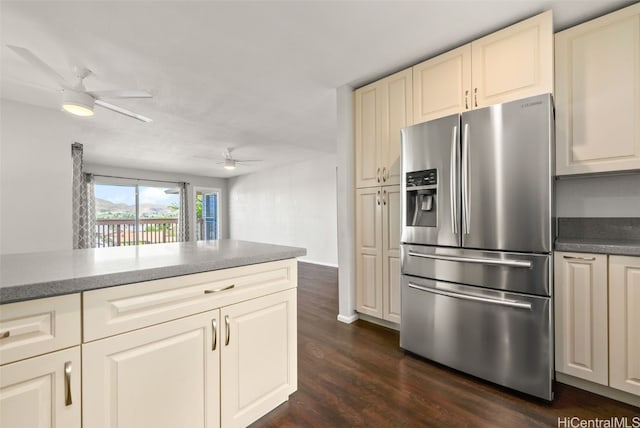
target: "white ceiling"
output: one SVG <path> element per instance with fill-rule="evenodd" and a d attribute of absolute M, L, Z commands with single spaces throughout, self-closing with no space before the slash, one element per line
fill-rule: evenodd
<path fill-rule="evenodd" d="M 154 95 L 153 99 L 117 100 L 117 104 L 154 119 L 149 125 L 97 107 L 94 118 L 73 118 L 74 140 L 84 144 L 86 162 L 116 166 L 221 177 L 237 175 L 335 152 L 336 130 L 335 88 L 346 84 L 356 86 L 410 65 L 545 10 L 553 9 L 555 31 L 634 2 L 617 0 L 491 1 L 254 1 L 133 1 L 38 2 L 23 1 L 0 1 L 1 97 L 59 110 L 60 93 L 55 84 L 6 47 L 6 43 L 28 48 L 68 79 L 72 81 L 71 65 L 84 65 L 96 73 L 85 80 L 88 90 L 117 89 L 146 89 Z M 217 164 L 226 148 L 232 146 L 234 158 L 264 160 L 229 172 Z"/>

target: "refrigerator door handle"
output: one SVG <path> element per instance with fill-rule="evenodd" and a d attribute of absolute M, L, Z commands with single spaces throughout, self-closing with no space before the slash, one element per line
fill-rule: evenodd
<path fill-rule="evenodd" d="M 469 132 L 469 124 L 465 122 L 464 126 L 462 150 L 462 212 L 464 234 L 470 234 L 470 209 L 469 196 L 470 192 L 469 173 Z"/>
<path fill-rule="evenodd" d="M 413 251 L 409 251 L 407 255 L 411 256 L 437 260 L 472 263 L 480 264 L 493 265 L 510 267 L 527 268 L 531 268 L 533 264 L 529 261 L 506 259 L 491 259 L 467 257 L 444 255 L 436 255 L 420 253 Z"/>
<path fill-rule="evenodd" d="M 515 300 L 503 299 L 498 299 L 467 294 L 443 290 L 427 287 L 425 287 L 409 282 L 408 286 L 415 289 L 426 292 L 459 299 L 464 300 L 468 300 L 477 302 L 493 304 L 515 308 L 531 310 L 533 306 L 529 303 Z"/>
<path fill-rule="evenodd" d="M 457 170 L 457 131 L 458 127 L 454 126 L 452 129 L 451 152 L 450 167 L 450 187 L 451 222 L 452 232 L 455 236 L 457 233 L 457 199 L 458 189 L 457 180 L 458 175 Z"/>

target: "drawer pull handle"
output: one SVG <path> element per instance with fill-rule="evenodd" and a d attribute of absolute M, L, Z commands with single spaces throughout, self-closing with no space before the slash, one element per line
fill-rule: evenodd
<path fill-rule="evenodd" d="M 207 290 L 204 291 L 205 294 L 210 294 L 219 292 L 227 290 L 232 289 L 235 287 L 235 284 L 231 284 L 231 285 L 215 289 Z"/>
<path fill-rule="evenodd" d="M 563 256 L 564 259 L 577 260 L 590 261 L 594 261 L 597 259 L 594 257 L 586 257 L 570 256 L 566 256 L 567 255 Z"/>
<path fill-rule="evenodd" d="M 227 315 L 225 315 L 225 325 L 226 335 L 225 342 L 225 346 L 228 346 L 230 338 L 230 323 L 229 316 Z"/>
<path fill-rule="evenodd" d="M 2 339 L 10 337 L 10 330 L 7 330 L 7 331 L 0 333 L 0 339 Z"/>
<path fill-rule="evenodd" d="M 217 321 L 216 319 L 212 319 L 212 351 L 215 351 L 217 347 Z"/>
<path fill-rule="evenodd" d="M 68 406 L 72 405 L 71 383 L 71 379 L 72 365 L 71 361 L 66 361 L 64 367 L 65 390 L 65 405 Z"/>

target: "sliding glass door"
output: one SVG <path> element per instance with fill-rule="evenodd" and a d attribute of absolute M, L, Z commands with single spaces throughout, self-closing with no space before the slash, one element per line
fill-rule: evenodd
<path fill-rule="evenodd" d="M 196 234 L 197 240 L 217 240 L 219 237 L 219 226 L 218 222 L 219 216 L 218 204 L 219 198 L 219 192 L 215 190 L 196 189 L 196 225 L 197 223 Z"/>
<path fill-rule="evenodd" d="M 177 242 L 178 238 L 178 219 L 180 199 L 178 185 L 146 183 L 142 184 L 137 182 L 130 184 L 132 180 L 112 179 L 96 177 L 95 191 L 96 205 L 96 247 L 107 247 L 156 243 Z"/>

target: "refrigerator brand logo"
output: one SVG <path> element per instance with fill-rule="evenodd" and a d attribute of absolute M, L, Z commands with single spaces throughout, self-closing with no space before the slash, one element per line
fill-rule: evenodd
<path fill-rule="evenodd" d="M 544 103 L 541 101 L 535 101 L 537 102 L 532 102 L 523 104 L 522 103 L 521 108 L 526 108 L 531 107 L 536 105 L 540 105 Z"/>

